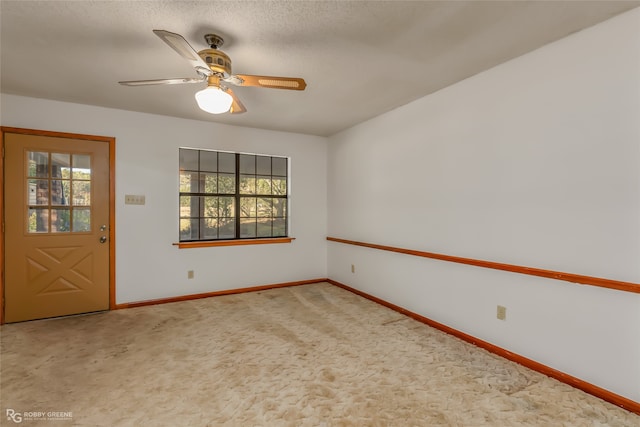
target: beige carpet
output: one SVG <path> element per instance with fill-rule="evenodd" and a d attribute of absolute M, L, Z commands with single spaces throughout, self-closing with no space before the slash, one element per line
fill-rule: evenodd
<path fill-rule="evenodd" d="M 7 408 L 21 414 L 43 412 L 45 416 L 26 419 L 19 425 L 64 426 L 536 426 L 640 426 L 640 417 L 561 383 L 489 353 L 330 284 L 324 283 L 102 313 L 91 315 L 2 326 L 0 396 L 2 403 L 0 425 L 18 425 L 5 416 Z M 52 419 L 45 419 L 50 411 L 67 413 L 66 418 L 52 413 Z"/>

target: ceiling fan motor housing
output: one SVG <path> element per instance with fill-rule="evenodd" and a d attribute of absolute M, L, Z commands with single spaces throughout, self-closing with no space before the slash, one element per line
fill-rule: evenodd
<path fill-rule="evenodd" d="M 231 59 L 223 52 L 219 50 L 215 49 L 205 49 L 197 53 L 204 60 L 213 72 L 221 74 L 225 77 L 231 76 Z"/>

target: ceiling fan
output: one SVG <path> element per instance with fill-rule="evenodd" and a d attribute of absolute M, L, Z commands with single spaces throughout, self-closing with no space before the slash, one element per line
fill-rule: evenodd
<path fill-rule="evenodd" d="M 199 107 L 204 111 L 214 114 L 229 112 L 233 114 L 242 113 L 247 110 L 235 94 L 227 85 L 244 86 L 294 90 L 305 90 L 306 82 L 301 78 L 232 74 L 231 67 L 231 58 L 218 48 L 224 43 L 223 38 L 215 34 L 206 34 L 205 39 L 210 48 L 196 52 L 191 46 L 181 35 L 163 30 L 153 30 L 153 32 L 193 66 L 199 77 L 195 78 L 180 78 L 130 81 L 120 81 L 120 85 L 133 86 L 202 83 L 207 82 L 207 87 L 196 93 L 195 97 Z"/>

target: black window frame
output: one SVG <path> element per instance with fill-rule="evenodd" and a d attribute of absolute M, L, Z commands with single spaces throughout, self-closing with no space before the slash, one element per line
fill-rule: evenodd
<path fill-rule="evenodd" d="M 179 147 L 179 225 L 178 230 L 180 243 L 289 238 L 289 157 L 280 156 Z M 230 156 L 233 156 L 234 171 L 230 172 Z M 225 167 L 221 165 L 221 158 L 226 159 Z M 215 156 L 215 167 L 209 160 Z M 211 212 L 215 212 L 216 216 L 211 216 Z"/>

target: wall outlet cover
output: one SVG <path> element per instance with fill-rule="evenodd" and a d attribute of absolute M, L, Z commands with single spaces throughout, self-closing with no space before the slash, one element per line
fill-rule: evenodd
<path fill-rule="evenodd" d="M 497 319 L 502 320 L 506 320 L 506 307 L 499 305 L 497 307 Z"/>

